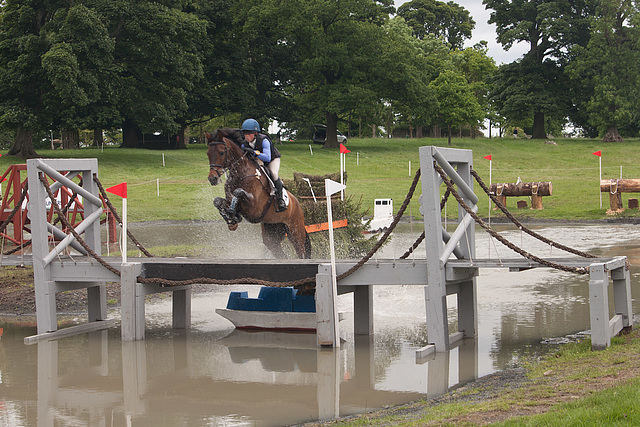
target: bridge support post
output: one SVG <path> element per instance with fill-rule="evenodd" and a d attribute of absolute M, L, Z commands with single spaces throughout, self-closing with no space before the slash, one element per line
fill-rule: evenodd
<path fill-rule="evenodd" d="M 632 327 L 632 308 L 630 278 L 630 274 L 626 267 L 626 257 L 619 257 L 608 262 L 591 264 L 589 268 L 590 274 L 589 291 L 592 350 L 601 350 L 610 346 L 612 337 L 624 330 Z M 610 318 L 609 303 L 609 271 L 611 271 L 612 285 L 615 315 Z"/>
<path fill-rule="evenodd" d="M 357 286 L 354 290 L 354 334 L 359 335 L 373 335 L 373 286 Z"/>
<path fill-rule="evenodd" d="M 452 342 L 463 337 L 475 337 L 477 333 L 476 290 L 476 282 L 477 268 L 470 268 L 459 275 L 447 270 L 447 261 L 452 254 L 461 259 L 473 260 L 475 256 L 475 221 L 459 206 L 459 225 L 455 232 L 449 237 L 443 226 L 440 205 L 440 188 L 443 180 L 436 168 L 437 163 L 457 187 L 464 202 L 476 211 L 478 198 L 473 192 L 473 183 L 471 172 L 473 159 L 471 150 L 462 150 L 428 146 L 420 148 L 420 158 L 422 183 L 421 212 L 424 216 L 426 249 L 427 271 L 425 295 L 428 340 L 430 345 L 434 346 L 436 352 L 447 352 L 451 347 Z M 447 311 L 447 295 L 457 294 L 458 310 L 458 331 L 450 335 Z M 443 234 L 448 238 L 446 245 L 443 239 Z"/>
<path fill-rule="evenodd" d="M 322 264 L 318 266 L 318 272 L 316 276 L 316 307 L 317 329 L 317 342 L 319 346 L 327 346 L 340 347 L 339 336 L 339 326 L 337 320 L 336 296 L 333 289 L 332 283 L 331 268 L 331 264 Z"/>
<path fill-rule="evenodd" d="M 142 266 L 138 263 L 124 263 L 121 268 L 121 340 L 126 341 L 143 340 L 145 336 L 145 299 L 146 295 L 163 292 L 172 292 L 172 327 L 178 329 L 183 329 L 191 327 L 191 286 L 163 287 L 157 284 L 142 284 L 137 282 L 137 277 L 141 274 Z"/>

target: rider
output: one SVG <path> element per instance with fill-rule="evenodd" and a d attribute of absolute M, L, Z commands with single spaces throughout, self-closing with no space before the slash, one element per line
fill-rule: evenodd
<path fill-rule="evenodd" d="M 243 144 L 243 148 L 247 148 L 246 145 L 253 149 L 256 157 L 264 163 L 271 172 L 275 188 L 276 198 L 276 211 L 279 212 L 286 210 L 287 207 L 283 198 L 283 184 L 279 177 L 280 159 L 281 155 L 267 135 L 260 133 L 260 125 L 255 119 L 249 118 L 244 121 L 241 129 L 243 133 L 246 144 Z"/>

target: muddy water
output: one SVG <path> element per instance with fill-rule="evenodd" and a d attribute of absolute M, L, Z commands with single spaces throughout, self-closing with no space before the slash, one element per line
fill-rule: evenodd
<path fill-rule="evenodd" d="M 427 343 L 423 287 L 378 287 L 374 294 L 374 337 L 355 337 L 352 332 L 352 301 L 348 295 L 340 296 L 339 309 L 347 314 L 341 325 L 342 346 L 336 350 L 317 350 L 314 335 L 302 334 L 251 333 L 236 331 L 213 310 L 225 305 L 229 290 L 248 290 L 253 297 L 258 293 L 255 287 L 212 287 L 210 292 L 194 295 L 192 303 L 192 329 L 184 331 L 171 330 L 170 299 L 147 305 L 146 341 L 121 343 L 118 328 L 29 346 L 23 344 L 23 338 L 36 333 L 33 318 L 0 318 L 0 425 L 15 426 L 139 426 L 284 425 L 351 414 L 426 397 L 434 397 L 475 378 L 499 370 L 520 366 L 523 359 L 544 353 L 567 336 L 589 329 L 588 277 L 546 269 L 535 269 L 517 273 L 499 269 L 482 269 L 477 280 L 478 338 L 428 360 L 415 360 L 415 350 Z M 133 225 L 134 234 L 146 245 L 165 245 L 180 241 L 201 244 L 202 253 L 212 257 L 255 258 L 263 257 L 258 228 L 243 224 L 230 244 L 226 244 L 225 230 L 217 223 Z M 561 226 L 539 228 L 539 232 L 560 242 L 601 256 L 628 255 L 633 265 L 640 263 L 640 227 L 629 225 L 608 226 Z M 420 233 L 419 224 L 404 224 L 378 258 L 398 258 Z M 541 256 L 559 257 L 564 255 L 510 228 L 503 227 L 506 238 Z M 476 233 L 477 257 L 503 258 L 516 257 L 498 243 L 493 244 L 483 232 Z M 632 295 L 639 295 L 638 268 L 632 268 Z M 450 301 L 450 313 L 455 313 L 455 301 Z M 419 247 L 415 256 L 424 255 L 424 247 Z M 634 300 L 634 314 L 640 310 Z"/>

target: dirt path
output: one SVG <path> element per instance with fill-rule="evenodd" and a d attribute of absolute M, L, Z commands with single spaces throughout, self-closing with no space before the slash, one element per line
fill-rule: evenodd
<path fill-rule="evenodd" d="M 33 273 L 33 267 L 3 267 L 0 271 L 0 314 L 17 315 L 31 315 L 36 313 Z M 56 299 L 58 314 L 75 314 L 85 312 L 87 305 L 87 296 L 86 289 L 81 289 L 56 293 Z M 120 306 L 120 283 L 107 283 L 106 287 L 108 308 L 115 308 Z"/>

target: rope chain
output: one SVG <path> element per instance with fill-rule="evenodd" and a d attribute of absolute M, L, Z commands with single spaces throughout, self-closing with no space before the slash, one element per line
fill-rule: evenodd
<path fill-rule="evenodd" d="M 400 258 L 400 259 L 404 259 L 408 258 L 409 255 L 414 252 L 417 247 L 421 244 L 425 237 L 425 233 L 423 230 L 421 234 L 418 238 L 413 244 L 412 247 L 407 250 Z M 451 193 L 448 187 L 441 201 L 440 206 L 440 210 L 442 211 Z"/>
<path fill-rule="evenodd" d="M 452 194 L 465 211 L 486 231 L 497 240 L 515 252 L 526 258 L 548 267 L 564 271 L 581 274 L 587 274 L 590 270 L 585 267 L 572 267 L 548 261 L 543 259 L 524 250 L 512 243 L 495 231 L 482 220 L 465 202 L 458 193 L 442 168 L 438 164 L 434 162 L 434 168 L 439 173 L 445 184 L 451 191 Z"/>
<path fill-rule="evenodd" d="M 57 204 L 55 197 L 44 175 L 40 172 L 39 177 L 51 201 L 55 211 L 62 224 L 75 238 L 78 242 L 87 252 L 93 258 L 110 271 L 120 277 L 120 271 L 109 264 L 92 249 L 89 246 L 80 236 L 75 229 L 69 222 L 65 215 Z"/>
<path fill-rule="evenodd" d="M 102 196 L 105 203 L 109 210 L 112 214 L 119 225 L 122 226 L 122 221 L 116 210 L 111 203 L 106 192 L 103 187 L 97 176 L 94 173 L 93 179 L 97 186 Z M 131 232 L 127 228 L 127 233 L 128 237 L 132 240 L 135 245 L 145 256 L 150 257 L 155 257 L 150 253 L 149 253 L 145 247 L 135 238 Z"/>
<path fill-rule="evenodd" d="M 510 220 L 521 230 L 533 237 L 545 243 L 562 250 L 586 258 L 596 258 L 596 256 L 564 245 L 551 240 L 543 236 L 528 228 L 515 218 L 490 190 L 483 181 L 475 170 L 471 169 L 471 173 L 484 191 L 496 205 L 507 217 Z"/>
<path fill-rule="evenodd" d="M 205 278 L 200 278 L 181 281 L 175 281 L 166 279 L 148 278 L 138 278 L 139 283 L 157 283 L 163 286 L 180 286 L 194 284 L 257 284 L 265 286 L 279 287 L 294 286 L 311 287 L 315 282 L 315 277 L 309 277 L 286 283 L 282 282 L 272 282 L 250 278 L 245 278 L 229 280 L 221 280 Z M 347 271 L 337 276 L 337 281 L 345 278 L 352 274 L 368 261 L 379 248 L 383 245 L 397 225 L 408 205 L 412 197 L 420 177 L 420 169 L 415 174 L 412 184 L 404 202 L 394 220 L 387 230 L 370 251 L 355 265 Z"/>
<path fill-rule="evenodd" d="M 383 235 L 369 252 L 356 264 L 347 271 L 336 277 L 338 281 L 345 278 L 352 274 L 365 264 L 386 241 L 397 225 L 403 215 L 411 200 L 420 178 L 421 172 L 419 168 L 415 173 L 413 181 L 402 205 L 390 226 L 388 228 Z"/>
<path fill-rule="evenodd" d="M 435 168 L 442 178 L 447 188 L 440 205 L 441 211 L 449 196 L 453 195 L 456 200 L 475 221 L 492 236 L 515 252 L 531 260 L 555 269 L 582 274 L 588 273 L 588 268 L 582 267 L 572 267 L 547 261 L 527 252 L 510 242 L 492 229 L 464 202 L 441 167 L 434 162 Z M 276 287 L 298 286 L 307 288 L 315 282 L 315 277 L 310 277 L 287 282 L 275 282 L 252 278 L 243 278 L 227 280 L 201 277 L 192 279 L 179 281 L 160 278 L 152 278 L 136 277 L 137 283 L 154 283 L 164 287 L 169 287 L 199 284 L 216 284 L 225 285 L 246 284 Z M 347 271 L 338 276 L 337 280 L 343 279 L 351 275 L 366 263 L 380 248 L 386 241 L 398 224 L 414 194 L 421 172 L 418 168 L 406 197 L 393 222 L 374 246 L 360 261 Z M 550 245 L 574 254 L 595 259 L 594 255 L 570 248 L 546 238 L 523 226 L 497 199 L 489 190 L 476 172 L 471 168 L 471 173 L 491 199 L 505 214 L 513 223 L 528 234 Z M 57 204 L 46 179 L 41 174 L 40 178 L 51 200 L 59 219 L 88 253 L 92 257 L 110 271 L 120 277 L 120 271 L 110 265 L 89 247 L 69 223 L 66 217 Z M 96 175 L 93 178 L 106 204 L 118 223 L 122 224 L 120 217 L 108 198 L 105 191 Z M 20 201 L 14 210 L 0 227 L 0 232 L 6 227 L 21 205 L 27 193 L 26 183 Z M 406 259 L 425 238 L 424 231 L 410 248 L 400 259 Z M 127 229 L 128 235 L 146 256 L 153 257 L 135 238 Z"/>

